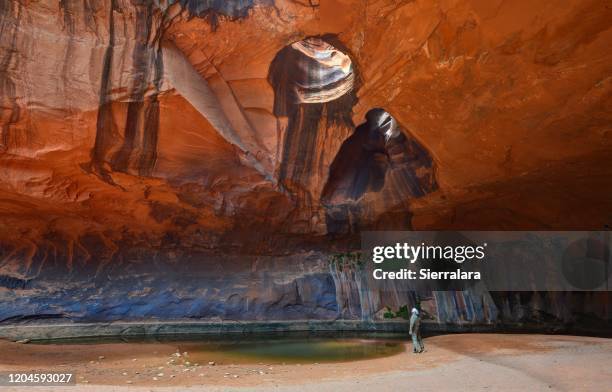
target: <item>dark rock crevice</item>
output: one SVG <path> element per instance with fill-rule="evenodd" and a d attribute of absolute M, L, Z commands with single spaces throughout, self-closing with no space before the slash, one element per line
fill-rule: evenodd
<path fill-rule="evenodd" d="M 409 203 L 411 199 L 421 197 L 437 189 L 433 160 L 426 149 L 404 129 L 400 127 L 392 116 L 382 109 L 373 109 L 366 114 L 366 123 L 357 127 L 353 135 L 344 142 L 330 168 L 330 174 L 322 193 L 321 201 L 327 209 L 328 232 L 350 232 L 369 226 L 375 217 L 384 229 L 390 229 L 395 225 L 387 219 L 394 215 L 399 219 L 397 226 L 410 227 Z"/>
<path fill-rule="evenodd" d="M 8 275 L 0 275 L 0 287 L 2 287 L 13 290 L 26 289 L 31 279 L 25 279 Z"/>
<path fill-rule="evenodd" d="M 109 42 L 105 53 L 102 74 L 97 126 L 96 139 L 92 155 L 92 167 L 108 182 L 112 182 L 107 169 L 147 176 L 152 174 L 157 158 L 157 145 L 160 119 L 158 94 L 160 93 L 163 75 L 163 60 L 160 42 L 163 34 L 163 17 L 151 2 L 134 3 L 136 21 L 137 20 L 134 40 L 135 44 L 132 54 L 130 66 L 135 76 L 129 89 L 126 108 L 113 102 L 112 91 L 113 65 L 116 47 L 114 12 L 123 12 L 113 1 L 109 25 Z M 115 124 L 116 112 L 125 109 L 125 122 L 121 133 Z"/>
<path fill-rule="evenodd" d="M 111 6 L 109 12 L 109 39 L 105 52 L 103 62 L 99 98 L 99 103 L 98 114 L 96 124 L 96 135 L 94 147 L 92 151 L 92 157 L 91 162 L 92 168 L 108 181 L 112 181 L 103 167 L 106 154 L 112 144 L 114 129 L 111 97 L 110 96 L 112 83 L 111 79 L 112 73 L 113 56 L 115 44 L 115 29 L 114 14 L 117 8 L 115 0 L 111 0 Z"/>
<path fill-rule="evenodd" d="M 111 162 L 114 170 L 126 172 L 130 170 L 130 163 L 134 160 L 133 155 L 140 153 L 140 158 L 137 163 L 137 172 L 142 175 L 150 174 L 155 161 L 156 140 L 159 127 L 159 108 L 157 98 L 159 90 L 161 76 L 159 72 L 163 73 L 163 64 L 161 60 L 161 53 L 159 49 L 151 55 L 151 46 L 157 44 L 152 38 L 154 26 L 153 16 L 154 9 L 152 3 L 136 7 L 136 19 L 144 23 L 136 23 L 135 40 L 135 47 L 132 54 L 132 66 L 136 77 L 132 83 L 126 117 L 123 145 L 112 157 Z M 156 91 L 150 96 L 145 98 L 145 94 L 149 84 L 151 69 L 155 72 L 153 83 Z M 142 140 L 141 143 L 136 139 L 140 136 Z M 150 66 L 152 61 L 154 66 Z"/>
<path fill-rule="evenodd" d="M 248 16 L 250 10 L 257 4 L 274 5 L 274 0 L 179 0 L 178 3 L 189 12 L 190 16 L 194 17 L 207 18 L 214 32 L 218 27 L 219 19 L 223 17 L 233 20 L 244 18 Z"/>

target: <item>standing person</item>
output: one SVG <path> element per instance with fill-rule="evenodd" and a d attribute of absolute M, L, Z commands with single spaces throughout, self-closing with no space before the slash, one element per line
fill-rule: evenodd
<path fill-rule="evenodd" d="M 422 340 L 420 328 L 420 324 L 421 320 L 420 319 L 419 312 L 416 308 L 412 308 L 412 313 L 410 319 L 410 326 L 409 333 L 411 334 L 413 345 L 413 353 L 422 353 L 424 350 L 424 345 Z"/>

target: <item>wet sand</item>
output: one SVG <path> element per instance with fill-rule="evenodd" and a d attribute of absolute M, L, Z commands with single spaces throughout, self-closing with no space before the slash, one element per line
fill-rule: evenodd
<path fill-rule="evenodd" d="M 0 371 L 30 371 L 34 370 L 76 372 L 77 387 L 45 387 L 54 391 L 185 391 L 269 390 L 288 391 L 365 391 L 408 390 L 415 391 L 444 390 L 589 390 L 600 391 L 612 389 L 612 339 L 567 336 L 494 334 L 459 334 L 438 336 L 425 339 L 427 351 L 419 355 L 412 354 L 409 345 L 406 352 L 388 357 L 341 363 L 265 364 L 227 364 L 189 363 L 189 356 L 176 357 L 177 345 L 171 343 L 157 344 L 137 343 L 78 345 L 36 345 L 0 341 Z M 8 391 L 31 390 L 31 387 L 3 389 Z"/>

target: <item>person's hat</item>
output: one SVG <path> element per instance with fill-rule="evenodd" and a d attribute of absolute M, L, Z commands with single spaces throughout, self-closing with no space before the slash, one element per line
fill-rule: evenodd
<path fill-rule="evenodd" d="M 419 311 L 415 308 L 412 308 L 412 313 L 414 313 L 418 315 Z"/>

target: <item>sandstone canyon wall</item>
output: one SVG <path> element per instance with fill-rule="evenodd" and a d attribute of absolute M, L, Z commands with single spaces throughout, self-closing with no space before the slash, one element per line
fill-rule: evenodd
<path fill-rule="evenodd" d="M 354 266 L 333 264 L 329 258 L 356 249 L 360 230 L 432 229 L 534 229 L 603 230 L 612 223 L 612 53 L 612 5 L 607 1 L 391 0 L 268 1 L 0 0 L 0 320 L 7 322 L 47 317 L 79 321 L 155 318 L 250 319 L 377 319 L 385 305 L 396 309 L 419 300 L 438 323 L 609 322 L 612 317 L 612 297 L 607 293 L 491 293 L 484 290 L 417 293 L 372 290 Z"/>

